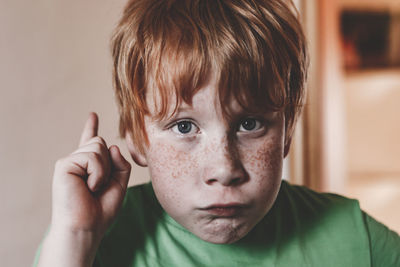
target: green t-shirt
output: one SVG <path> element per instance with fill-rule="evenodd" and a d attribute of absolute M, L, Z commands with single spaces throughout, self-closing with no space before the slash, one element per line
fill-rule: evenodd
<path fill-rule="evenodd" d="M 400 236 L 361 211 L 357 201 L 332 194 L 321 194 L 300 186 L 293 186 L 283 181 L 277 200 L 270 211 L 247 236 L 232 245 L 214 244 L 203 241 L 188 231 L 172 219 L 160 206 L 150 184 L 133 187 L 128 190 L 123 207 L 118 217 L 103 239 L 96 256 L 94 266 L 98 267 L 183 266 L 294 266 L 298 267 L 325 266 L 358 266 L 362 267 L 375 266 L 400 266 Z"/>

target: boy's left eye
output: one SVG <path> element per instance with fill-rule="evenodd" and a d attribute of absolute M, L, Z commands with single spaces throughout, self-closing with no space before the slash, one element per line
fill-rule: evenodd
<path fill-rule="evenodd" d="M 246 132 L 255 131 L 261 128 L 262 125 L 260 121 L 254 118 L 247 118 L 243 120 L 242 120 L 239 126 L 238 132 Z"/>
<path fill-rule="evenodd" d="M 184 135 L 190 134 L 195 132 L 198 131 L 198 127 L 192 122 L 188 120 L 183 120 L 176 122 L 171 128 L 172 131 L 179 134 Z"/>

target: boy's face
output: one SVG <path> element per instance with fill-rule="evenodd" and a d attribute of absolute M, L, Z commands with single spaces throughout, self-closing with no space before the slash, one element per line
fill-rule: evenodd
<path fill-rule="evenodd" d="M 246 114 L 233 100 L 231 104 L 235 114 L 229 121 L 223 117 L 216 93 L 216 85 L 213 81 L 194 95 L 192 107 L 183 103 L 172 118 L 156 121 L 150 116 L 145 117 L 145 123 L 150 145 L 145 148 L 145 153 L 141 155 L 142 163 L 148 165 L 155 193 L 161 205 L 170 216 L 183 226 L 203 240 L 214 243 L 232 243 L 244 237 L 268 212 L 276 199 L 280 185 L 284 148 L 284 116 L 278 112 L 267 114 Z M 147 99 L 151 112 L 155 113 L 155 105 L 151 94 Z"/>

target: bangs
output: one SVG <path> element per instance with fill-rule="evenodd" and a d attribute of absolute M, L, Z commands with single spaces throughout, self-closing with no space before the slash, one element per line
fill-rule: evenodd
<path fill-rule="evenodd" d="M 171 115 L 175 113 L 182 101 L 190 105 L 193 97 L 212 77 L 216 78 L 218 86 L 218 94 L 223 111 L 226 116 L 231 115 L 230 104 L 234 98 L 242 109 L 250 113 L 264 113 L 270 111 L 284 111 L 294 100 L 301 106 L 301 95 L 293 95 L 289 97 L 291 88 L 290 81 L 293 75 L 291 64 L 296 61 L 299 53 L 298 40 L 288 40 L 287 36 L 290 30 L 286 29 L 283 20 L 271 22 L 265 18 L 261 20 L 240 4 L 235 5 L 234 1 L 226 3 L 215 1 L 165 1 L 166 8 L 158 8 L 167 12 L 155 14 L 151 27 L 145 30 L 154 30 L 154 34 L 149 34 L 150 38 L 144 41 L 152 47 L 146 47 L 145 76 L 151 77 L 146 87 L 159 93 L 155 95 L 158 99 L 156 118 L 161 119 L 170 114 L 171 103 L 176 103 Z M 287 30 L 285 36 L 281 30 Z M 301 83 L 302 77 L 296 79 Z M 144 100 L 143 105 L 147 106 Z"/>

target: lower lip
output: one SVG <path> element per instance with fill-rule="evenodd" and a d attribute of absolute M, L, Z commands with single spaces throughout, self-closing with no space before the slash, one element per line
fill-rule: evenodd
<path fill-rule="evenodd" d="M 232 207 L 218 207 L 206 209 L 205 211 L 210 214 L 215 216 L 224 217 L 231 217 L 239 215 L 241 213 L 242 209 L 241 207 L 234 206 Z"/>

